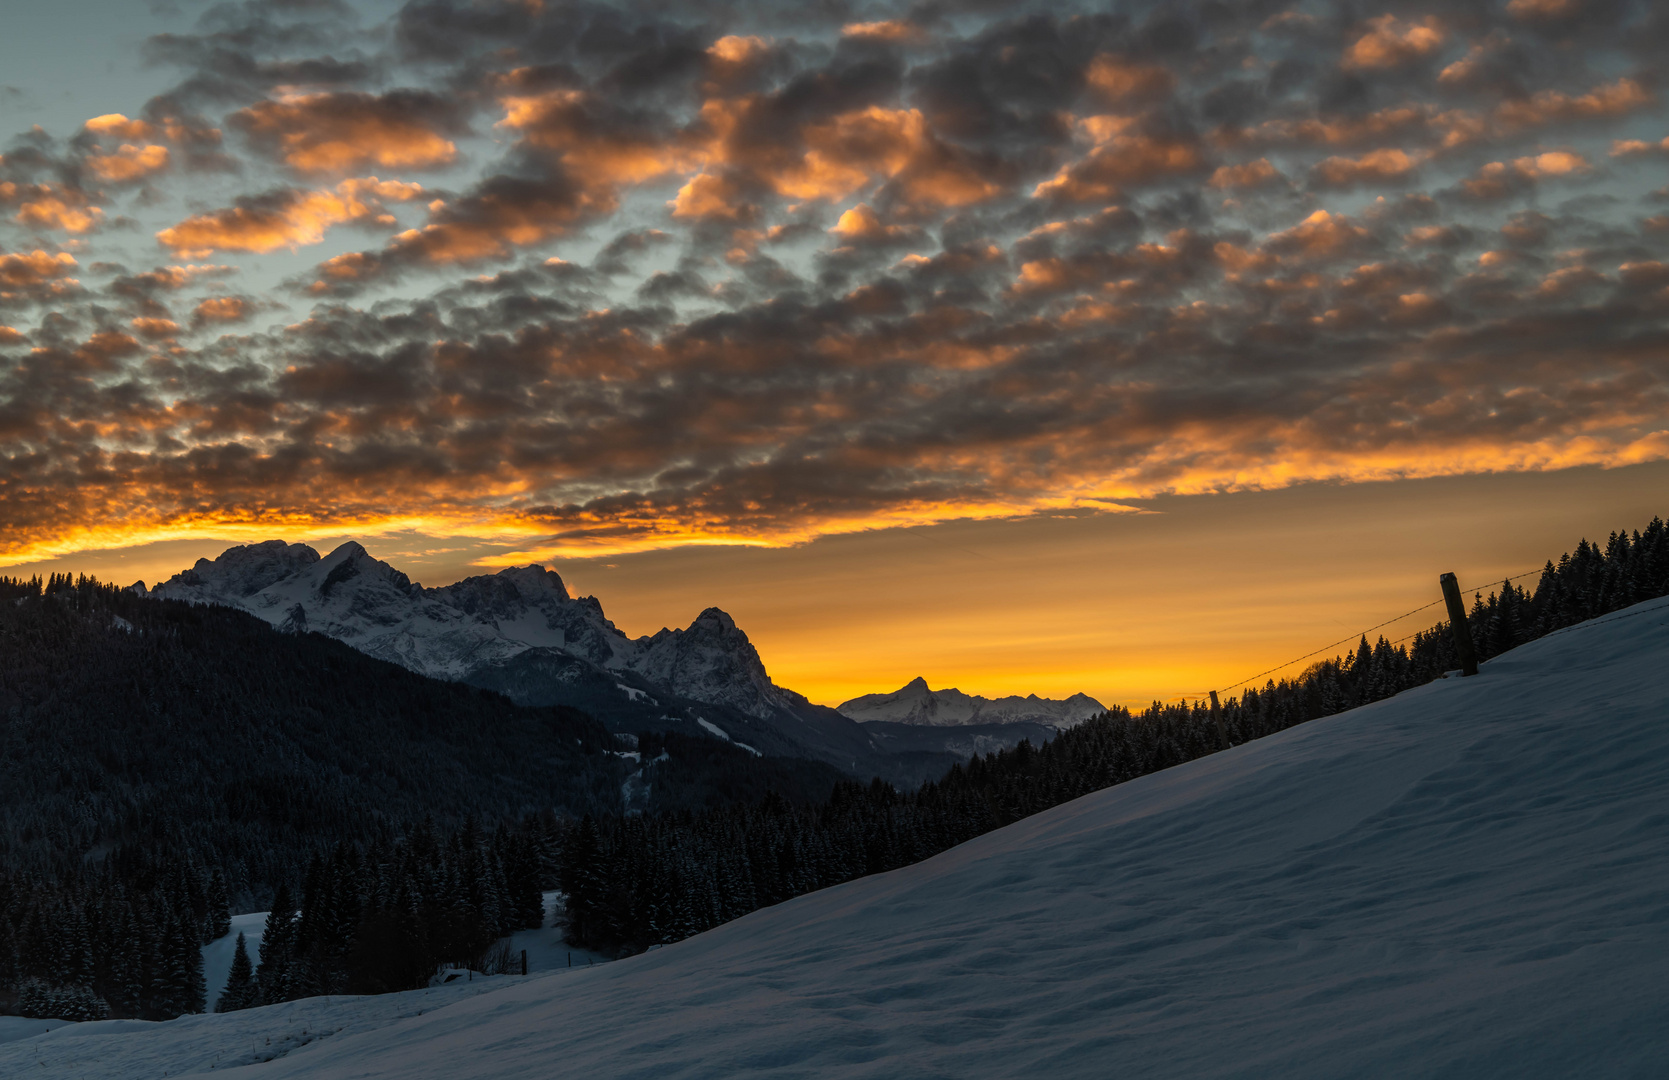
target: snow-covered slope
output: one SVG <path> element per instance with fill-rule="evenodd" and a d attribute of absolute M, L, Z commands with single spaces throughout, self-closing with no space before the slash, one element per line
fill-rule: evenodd
<path fill-rule="evenodd" d="M 680 707 L 679 698 L 734 711 L 719 718 L 740 728 L 738 738 L 765 741 L 769 753 L 806 753 L 866 776 L 885 770 L 884 753 L 856 724 L 772 682 L 756 649 L 730 616 L 717 608 L 706 609 L 687 629 L 666 629 L 634 641 L 614 626 L 594 597 L 571 598 L 558 573 L 539 566 L 518 567 L 428 590 L 350 540 L 322 558 L 309 546 L 274 541 L 230 549 L 214 560 L 205 559 L 148 592 L 157 597 L 241 607 L 283 630 L 323 632 L 372 655 L 435 678 L 472 682 L 503 691 L 524 705 L 573 704 L 621 728 L 679 725 L 698 731 L 695 715 Z"/>
<path fill-rule="evenodd" d="M 1552 635 L 1486 663 L 1479 678 L 1446 680 L 1074 801 L 905 869 L 802 897 L 661 950 L 604 967 L 515 981 L 474 998 L 414 997 L 403 1011 L 384 998 L 278 1007 L 103 1036 L 87 1024 L 0 1047 L 0 1075 L 126 1079 L 234 1066 L 299 1024 L 311 1024 L 314 1041 L 247 1075 L 280 1078 L 740 1077 L 1480 1077 L 1659 1076 L 1669 1052 L 1669 646 L 1669 601 L 1658 600 Z"/>
<path fill-rule="evenodd" d="M 917 677 L 893 693 L 862 695 L 836 707 L 841 714 L 860 722 L 886 722 L 936 726 L 960 726 L 1029 723 L 1058 728 L 1068 727 L 1106 710 L 1100 702 L 1082 693 L 1060 700 L 1041 698 L 1036 695 L 1006 697 L 995 699 L 966 694 L 955 688 L 931 690 L 923 677 Z"/>

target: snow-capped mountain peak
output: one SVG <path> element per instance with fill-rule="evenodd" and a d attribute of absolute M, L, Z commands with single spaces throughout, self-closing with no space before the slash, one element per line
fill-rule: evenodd
<path fill-rule="evenodd" d="M 190 589 L 218 596 L 249 596 L 319 561 L 319 553 L 309 546 L 275 540 L 258 544 L 231 548 L 215 560 L 199 559 L 193 567 L 176 576 L 171 583 L 178 582 L 180 590 Z"/>
<path fill-rule="evenodd" d="M 1069 727 L 1106 709 L 1101 703 L 1081 692 L 1063 700 L 1043 699 L 1035 694 L 994 699 L 966 694 L 955 688 L 932 690 L 924 677 L 917 676 L 895 692 L 859 696 L 837 706 L 837 711 L 858 722 L 887 722 L 931 726 L 942 726 L 1033 723 L 1059 728 Z"/>
<path fill-rule="evenodd" d="M 663 629 L 636 642 L 636 651 L 627 667 L 692 699 L 731 705 L 750 715 L 764 717 L 779 709 L 791 708 L 787 695 L 771 681 L 755 647 L 730 615 L 715 606 L 705 609 L 686 630 Z"/>
<path fill-rule="evenodd" d="M 541 565 L 523 565 L 428 590 L 351 540 L 322 557 L 308 545 L 270 542 L 229 549 L 214 561 L 205 559 L 151 591 L 158 597 L 242 607 L 287 632 L 323 632 L 365 652 L 437 678 L 458 679 L 531 650 L 545 649 L 573 656 L 601 670 L 635 672 L 681 697 L 734 707 L 762 720 L 804 702 L 773 684 L 756 649 L 730 615 L 715 606 L 704 610 L 686 629 L 666 629 L 634 641 L 617 629 L 594 597 L 572 597 L 559 574 Z"/>

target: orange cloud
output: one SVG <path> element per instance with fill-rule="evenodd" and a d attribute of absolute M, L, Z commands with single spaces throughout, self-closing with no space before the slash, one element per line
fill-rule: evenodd
<path fill-rule="evenodd" d="M 1508 12 L 1522 19 L 1533 20 L 1562 19 L 1579 13 L 1584 5 L 1583 0 L 1511 0 L 1507 5 Z"/>
<path fill-rule="evenodd" d="M 1375 70 L 1393 68 L 1429 55 L 1441 47 L 1446 39 L 1446 33 L 1436 18 L 1430 16 L 1416 21 L 1404 22 L 1389 13 L 1369 20 L 1369 29 L 1346 50 L 1340 65 L 1349 70 Z"/>
<path fill-rule="evenodd" d="M 443 134 L 451 123 L 446 102 L 427 92 L 397 91 L 383 95 L 343 92 L 305 94 L 264 101 L 233 114 L 231 123 L 298 172 L 313 174 L 340 174 L 366 168 L 411 169 L 448 165 L 457 160 L 456 145 Z"/>
<path fill-rule="evenodd" d="M 112 183 L 130 182 L 158 172 L 167 167 L 170 157 L 168 149 L 164 146 L 153 144 L 142 146 L 123 144 L 114 152 L 97 152 L 86 158 L 83 163 L 100 179 Z"/>
<path fill-rule="evenodd" d="M 1523 100 L 1508 100 L 1497 107 L 1496 116 L 1503 124 L 1520 127 L 1537 126 L 1557 122 L 1587 119 L 1606 119 L 1620 116 L 1650 103 L 1653 97 L 1638 80 L 1625 77 L 1611 83 L 1596 87 L 1585 94 L 1573 96 L 1557 90 L 1542 90 Z"/>
<path fill-rule="evenodd" d="M 702 119 L 713 137 L 702 153 L 711 164 L 723 164 L 750 176 L 779 195 L 798 200 L 838 201 L 879 180 L 889 182 L 891 195 L 913 210 L 962 206 L 988 199 L 1005 190 L 1002 168 L 936 138 L 920 110 L 872 106 L 808 124 L 799 130 L 800 146 L 782 142 L 759 145 L 750 139 L 757 112 L 765 108 L 762 97 L 706 102 Z M 696 216 L 697 205 L 716 211 L 714 182 L 708 180 L 680 194 L 681 216 Z"/>
<path fill-rule="evenodd" d="M 1318 209 L 1296 226 L 1271 235 L 1265 245 L 1270 251 L 1316 256 L 1327 256 L 1339 254 L 1354 248 L 1367 239 L 1369 232 L 1344 215 Z"/>
<path fill-rule="evenodd" d="M 1343 146 L 1379 141 L 1422 130 L 1432 120 L 1434 113 L 1430 107 L 1419 105 L 1400 105 L 1365 114 L 1306 118 L 1298 120 L 1284 119 L 1265 121 L 1247 132 L 1253 142 L 1269 144 L 1300 144 L 1304 143 Z"/>
<path fill-rule="evenodd" d="M 1591 171 L 1590 165 L 1582 155 L 1571 151 L 1549 151 L 1537 155 L 1521 157 L 1511 162 L 1493 162 L 1482 166 L 1474 176 L 1462 183 L 1463 189 L 1475 198 L 1491 199 L 1504 197 L 1517 187 L 1547 178 L 1579 175 Z"/>
<path fill-rule="evenodd" d="M 1054 198 L 1080 202 L 1116 200 L 1122 188 L 1148 184 L 1165 178 L 1198 172 L 1206 165 L 1201 146 L 1191 137 L 1175 134 L 1150 134 L 1131 130 L 1133 123 L 1125 117 L 1093 116 L 1079 120 L 1079 126 L 1096 144 L 1087 156 L 1060 168 L 1055 177 L 1034 187 L 1033 197 Z"/>
<path fill-rule="evenodd" d="M 1427 225 L 1411 229 L 1404 237 L 1405 242 L 1411 246 L 1444 245 L 1458 240 L 1457 231 L 1450 226 L 1438 225 Z"/>
<path fill-rule="evenodd" d="M 1340 156 L 1329 157 L 1315 166 L 1312 173 L 1318 182 L 1326 186 L 1342 187 L 1364 182 L 1371 183 L 1403 180 L 1413 173 L 1424 160 L 1423 156 L 1410 154 L 1398 148 L 1385 148 L 1372 151 L 1354 159 Z"/>
<path fill-rule="evenodd" d="M 156 234 L 158 241 L 181 257 L 202 257 L 216 250 L 261 253 L 319 243 L 330 226 L 349 222 L 391 225 L 396 221 L 383 207 L 384 202 L 406 202 L 422 195 L 421 185 L 370 178 L 346 180 L 334 189 L 309 192 L 286 191 L 220 210 L 197 215 Z"/>
<path fill-rule="evenodd" d="M 841 32 L 843 37 L 855 40 L 901 44 L 915 44 L 926 40 L 927 35 L 923 29 L 909 20 L 891 20 L 845 24 Z"/>
<path fill-rule="evenodd" d="M 623 127 L 593 96 L 582 91 L 560 90 L 539 95 L 506 97 L 501 101 L 506 114 L 498 126 L 517 131 L 528 144 L 557 152 L 576 180 L 595 189 L 617 184 L 635 184 L 654 179 L 674 170 L 690 167 L 696 159 L 690 150 L 671 142 Z"/>
<path fill-rule="evenodd" d="M 137 317 L 129 321 L 136 333 L 143 337 L 153 339 L 163 339 L 172 337 L 177 334 L 180 328 L 177 323 L 169 319 L 149 317 Z"/>
<path fill-rule="evenodd" d="M 251 306 L 248 301 L 238 297 L 211 297 L 203 300 L 197 304 L 193 312 L 193 321 L 200 324 L 214 322 L 236 322 L 247 318 L 251 312 Z"/>
<path fill-rule="evenodd" d="M 1085 73 L 1086 83 L 1092 90 L 1111 103 L 1120 103 L 1161 98 L 1170 93 L 1175 84 L 1175 79 L 1168 69 L 1156 65 L 1131 62 L 1103 53 L 1092 61 Z"/>
<path fill-rule="evenodd" d="M 68 253 L 51 254 L 38 249 L 30 253 L 0 253 L 0 286 L 15 289 L 28 289 L 52 282 L 75 282 L 67 276 L 78 266 L 76 259 Z"/>
<path fill-rule="evenodd" d="M 929 137 L 925 118 L 918 109 L 898 110 L 872 106 L 866 109 L 842 114 L 829 121 L 810 126 L 802 133 L 808 150 L 799 160 L 766 177 L 779 193 L 793 198 L 838 201 L 869 182 L 874 174 L 888 178 L 902 171 Z"/>
<path fill-rule="evenodd" d="M 93 333 L 87 340 L 74 350 L 75 356 L 89 367 L 106 371 L 114 370 L 113 360 L 141 351 L 140 343 L 133 336 L 114 330 L 101 330 Z"/>
<path fill-rule="evenodd" d="M 138 141 L 151 139 L 155 129 L 147 122 L 136 119 L 130 119 L 121 113 L 111 113 L 90 119 L 83 125 L 87 130 L 101 136 Z"/>
<path fill-rule="evenodd" d="M 860 203 L 842 214 L 835 225 L 828 230 L 830 234 L 847 243 L 873 243 L 910 238 L 920 234 L 920 230 L 904 226 L 884 224 L 867 204 Z"/>
<path fill-rule="evenodd" d="M 1517 158 L 1514 162 L 1514 167 L 1523 174 L 1538 179 L 1551 176 L 1562 176 L 1589 171 L 1590 167 L 1585 158 L 1580 154 L 1568 151 L 1552 151 L 1533 156 Z"/>
<path fill-rule="evenodd" d="M 720 176 L 707 173 L 699 173 L 686 182 L 668 204 L 674 217 L 690 220 L 735 220 L 744 209 L 733 184 Z"/>
<path fill-rule="evenodd" d="M 0 184 L 0 200 L 9 201 L 19 199 L 19 211 L 13 219 L 19 223 L 40 228 L 60 229 L 73 234 L 85 233 L 95 227 L 103 217 L 103 209 L 90 205 L 86 195 L 78 191 L 49 184 L 23 188 L 11 183 Z"/>
<path fill-rule="evenodd" d="M 1271 254 L 1251 251 L 1226 241 L 1219 241 L 1213 247 L 1213 254 L 1222 265 L 1231 281 L 1240 281 L 1256 274 L 1268 273 L 1279 264 L 1279 260 Z"/>
<path fill-rule="evenodd" d="M 613 211 L 616 205 L 612 192 L 588 188 L 573 189 L 542 181 L 496 178 L 474 193 L 449 205 L 431 204 L 431 223 L 396 235 L 381 256 L 346 256 L 331 260 L 329 269 L 342 277 L 364 277 L 377 265 L 404 262 L 439 264 L 471 262 L 502 255 L 511 247 L 524 247 L 544 241 L 586 221 Z"/>
<path fill-rule="evenodd" d="M 316 270 L 322 277 L 338 282 L 356 281 L 368 278 L 380 268 L 381 262 L 375 255 L 364 252 L 349 252 L 332 257 L 319 265 Z"/>
<path fill-rule="evenodd" d="M 1669 152 L 1669 136 L 1656 143 L 1641 140 L 1615 140 L 1612 145 L 1610 155 L 1614 157 L 1621 157 L 1632 156 L 1650 153 L 1656 151 Z"/>
<path fill-rule="evenodd" d="M 718 39 L 706 50 L 707 54 L 715 63 L 734 66 L 744 66 L 750 64 L 770 50 L 770 43 L 763 38 L 756 36 L 727 35 Z"/>
<path fill-rule="evenodd" d="M 1265 157 L 1253 161 L 1221 166 L 1214 171 L 1209 181 L 1210 186 L 1221 189 L 1248 189 L 1258 187 L 1284 179 L 1281 174 Z"/>

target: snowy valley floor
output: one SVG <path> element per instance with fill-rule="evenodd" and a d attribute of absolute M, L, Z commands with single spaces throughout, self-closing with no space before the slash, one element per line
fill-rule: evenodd
<path fill-rule="evenodd" d="M 1662 599 L 1556 634 L 1495 659 L 1474 679 L 1445 681 L 1077 800 L 912 867 L 799 898 L 670 947 L 614 964 L 367 999 L 316 999 L 225 1016 L 75 1025 L 0 1046 L 0 1076 L 148 1079 L 214 1069 L 254 1078 L 813 1077 L 1662 1077 L 1669 1050 L 1669 602 Z"/>

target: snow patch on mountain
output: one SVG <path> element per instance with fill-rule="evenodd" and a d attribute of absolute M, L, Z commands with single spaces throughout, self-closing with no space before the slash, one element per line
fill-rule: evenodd
<path fill-rule="evenodd" d="M 966 694 L 955 688 L 932 690 L 924 678 L 918 676 L 896 692 L 860 696 L 836 706 L 837 711 L 858 722 L 887 722 L 931 726 L 957 726 L 1032 723 L 1058 728 L 1069 727 L 1106 710 L 1099 701 L 1081 692 L 1063 700 L 1041 698 L 1036 695 L 1006 697 L 994 699 Z"/>

